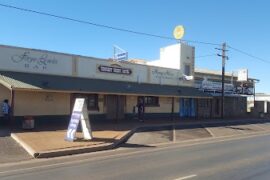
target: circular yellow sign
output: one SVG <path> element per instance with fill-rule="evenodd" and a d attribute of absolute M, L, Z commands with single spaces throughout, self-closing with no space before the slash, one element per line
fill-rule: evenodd
<path fill-rule="evenodd" d="M 184 36 L 184 27 L 181 25 L 177 26 L 176 26 L 173 33 L 174 37 L 174 38 L 179 40 L 180 39 Z"/>

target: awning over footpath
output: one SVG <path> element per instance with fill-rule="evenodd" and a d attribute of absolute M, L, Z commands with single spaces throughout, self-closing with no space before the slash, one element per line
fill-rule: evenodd
<path fill-rule="evenodd" d="M 85 93 L 97 93 L 112 94 L 135 95 L 165 96 L 180 97 L 193 97 L 210 98 L 211 95 L 200 91 L 192 87 L 175 86 L 152 84 L 138 83 L 132 82 L 114 81 L 98 79 L 93 79 L 73 77 L 59 76 L 51 75 L 35 74 L 16 72 L 0 71 L 0 84 L 15 90 L 50 91 L 75 92 L 78 93 L 80 92 Z"/>

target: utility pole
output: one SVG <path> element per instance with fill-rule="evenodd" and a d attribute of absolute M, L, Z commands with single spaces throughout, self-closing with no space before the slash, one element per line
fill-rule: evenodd
<path fill-rule="evenodd" d="M 254 109 L 255 107 L 255 99 L 256 101 L 255 92 L 256 94 L 255 89 L 255 80 L 253 80 L 253 94 L 254 98 L 253 96 L 254 100 Z"/>
<path fill-rule="evenodd" d="M 255 88 L 256 84 L 254 83 L 258 83 L 261 81 L 254 79 L 253 82 L 253 95 L 254 107 L 252 108 L 255 108 L 256 95 Z"/>
<path fill-rule="evenodd" d="M 217 55 L 222 57 L 222 92 L 221 107 L 221 117 L 223 120 L 224 116 L 224 82 L 225 76 L 224 78 L 225 74 L 225 62 L 228 58 L 228 56 L 226 56 L 226 43 L 223 43 L 222 45 L 222 49 L 217 48 L 215 49 L 220 50 L 222 51 L 222 55 L 218 54 Z"/>

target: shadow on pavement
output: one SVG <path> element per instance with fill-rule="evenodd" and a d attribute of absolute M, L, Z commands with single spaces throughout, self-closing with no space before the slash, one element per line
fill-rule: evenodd
<path fill-rule="evenodd" d="M 11 133 L 11 131 L 9 127 L 10 126 L 6 126 L 0 125 L 0 137 L 9 137 Z"/>
<path fill-rule="evenodd" d="M 143 148 L 147 147 L 148 148 L 153 148 L 157 146 L 146 145 L 140 144 L 125 143 L 123 144 L 119 147 L 132 148 Z"/>
<path fill-rule="evenodd" d="M 251 130 L 253 129 L 247 128 L 242 128 L 229 126 L 225 126 L 224 128 L 226 128 L 235 130 L 239 130 L 246 131 Z"/>
<path fill-rule="evenodd" d="M 115 142 L 115 138 L 97 138 L 95 137 L 90 140 L 85 139 L 81 138 L 78 138 L 74 141 L 77 142 L 90 142 L 88 141 L 95 142 L 100 142 L 111 143 Z"/>

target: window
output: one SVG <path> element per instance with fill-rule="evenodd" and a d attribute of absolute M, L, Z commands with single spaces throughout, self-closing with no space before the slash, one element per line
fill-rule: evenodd
<path fill-rule="evenodd" d="M 159 106 L 159 97 L 153 96 L 141 96 L 139 97 L 138 98 L 138 103 L 140 98 L 141 100 L 142 98 L 144 105 L 145 106 Z"/>
<path fill-rule="evenodd" d="M 199 102 L 199 107 L 204 108 L 208 108 L 209 106 L 209 100 L 205 99 L 201 99 L 197 102 Z"/>
<path fill-rule="evenodd" d="M 87 106 L 88 110 L 98 110 L 98 94 L 74 94 L 73 99 L 72 106 L 74 103 L 76 98 L 85 98 L 85 102 Z"/>
<path fill-rule="evenodd" d="M 89 94 L 88 97 L 88 109 L 91 110 L 97 110 L 98 108 L 98 95 L 96 94 Z"/>
<path fill-rule="evenodd" d="M 190 65 L 185 65 L 184 72 L 185 75 L 190 76 L 191 75 L 190 72 L 191 74 L 190 69 Z"/>

